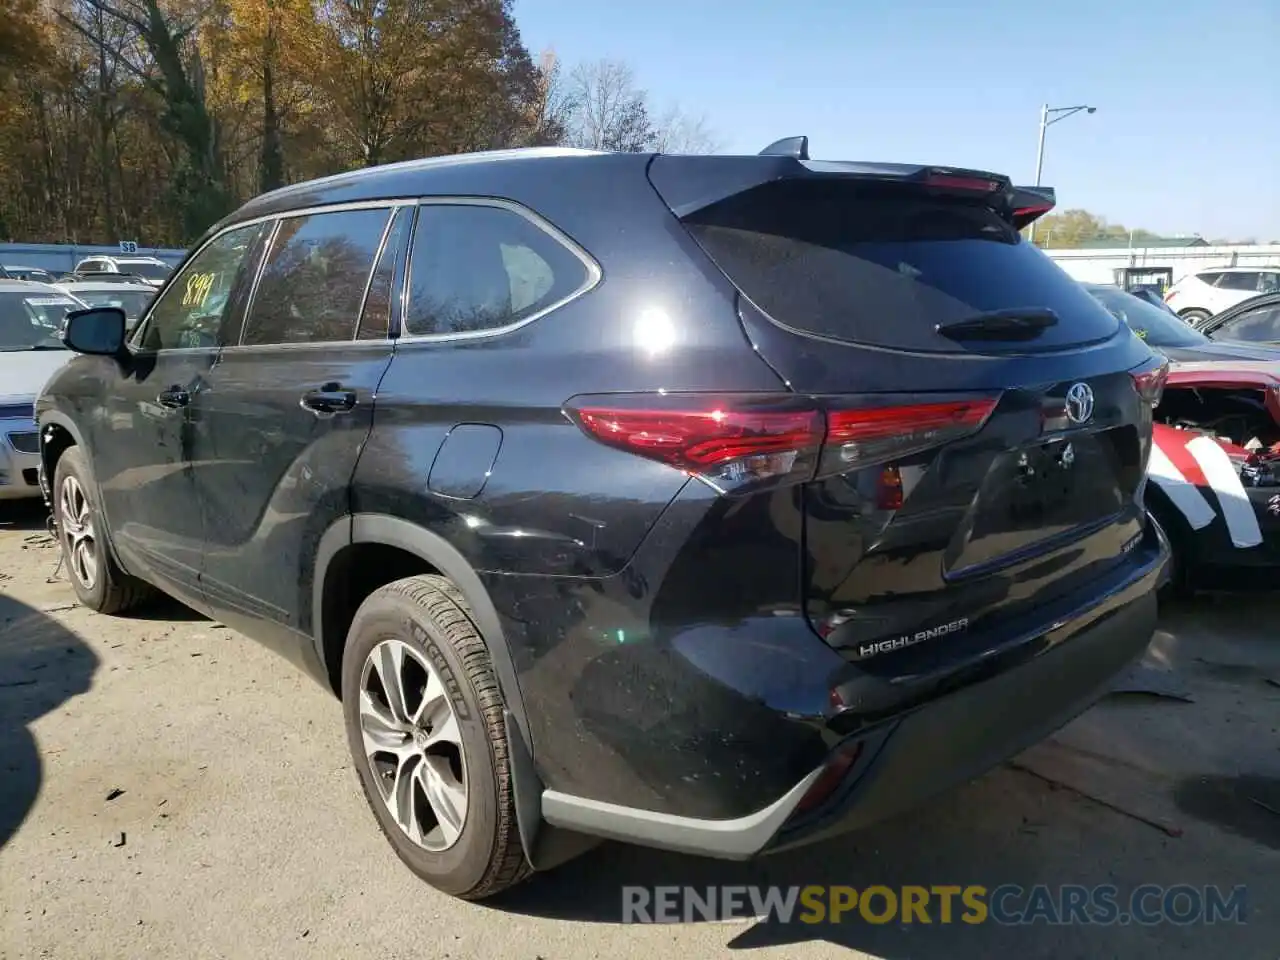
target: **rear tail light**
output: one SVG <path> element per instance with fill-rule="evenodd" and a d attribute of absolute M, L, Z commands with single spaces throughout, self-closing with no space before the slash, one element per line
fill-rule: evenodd
<path fill-rule="evenodd" d="M 900 470 L 895 466 L 889 466 L 882 470 L 878 486 L 877 505 L 879 509 L 896 511 L 902 507 L 904 500 L 904 493 Z"/>
<path fill-rule="evenodd" d="M 669 465 L 705 481 L 720 493 L 740 493 L 886 463 L 979 431 L 997 402 L 995 397 L 954 399 L 933 403 L 872 403 L 860 397 L 854 407 L 848 398 L 811 399 L 786 395 L 661 394 L 657 395 L 601 395 L 574 398 L 565 405 L 564 413 L 591 437 L 604 444 Z M 896 469 L 881 474 L 881 502 L 901 505 L 902 487 Z"/>
<path fill-rule="evenodd" d="M 940 402 L 849 408 L 830 411 L 827 415 L 828 429 L 821 472 L 835 472 L 900 458 L 971 435 L 981 429 L 997 403 L 996 397 L 977 397 Z"/>
<path fill-rule="evenodd" d="M 1130 372 L 1135 388 L 1142 400 L 1153 407 L 1159 404 L 1169 372 L 1169 363 L 1167 359 L 1159 358 L 1153 358 L 1150 362 Z"/>

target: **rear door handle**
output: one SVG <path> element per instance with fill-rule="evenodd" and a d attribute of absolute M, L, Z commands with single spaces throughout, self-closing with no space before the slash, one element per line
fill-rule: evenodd
<path fill-rule="evenodd" d="M 181 408 L 190 404 L 190 395 L 188 391 L 180 386 L 174 385 L 161 392 L 157 397 L 157 403 L 163 406 L 171 408 Z"/>
<path fill-rule="evenodd" d="M 319 416 L 330 416 L 351 411 L 357 405 L 357 397 L 355 391 L 342 388 L 339 384 L 331 383 L 323 386 L 318 389 L 309 391 L 303 394 L 300 400 L 301 407 Z"/>

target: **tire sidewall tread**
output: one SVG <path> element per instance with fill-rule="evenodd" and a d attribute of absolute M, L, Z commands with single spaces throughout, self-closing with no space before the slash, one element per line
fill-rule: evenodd
<path fill-rule="evenodd" d="M 401 860 L 420 877 L 444 892 L 466 899 L 482 899 L 517 883 L 531 872 L 520 843 L 509 766 L 502 696 L 485 642 L 470 616 L 463 597 L 449 580 L 431 574 L 399 580 L 376 590 L 361 604 L 352 622 L 344 652 L 341 689 L 348 742 L 362 790 L 380 828 Z M 360 678 L 368 654 L 378 642 L 393 637 L 412 644 L 430 661 L 452 701 L 466 751 L 468 810 L 462 834 L 451 849 L 433 854 L 412 843 L 395 823 L 372 782 L 373 775 L 364 757 L 357 708 Z"/>
<path fill-rule="evenodd" d="M 79 446 L 67 447 L 59 458 L 54 471 L 52 493 L 52 510 L 57 523 L 59 547 L 68 578 L 80 604 L 102 614 L 123 613 L 143 603 L 153 592 L 148 584 L 124 573 L 116 563 L 107 544 L 107 532 L 97 485 L 87 458 Z M 92 588 L 85 588 L 72 569 L 60 520 L 62 483 L 67 475 L 75 476 L 89 505 L 95 532 L 94 545 L 98 562 L 98 579 Z"/>

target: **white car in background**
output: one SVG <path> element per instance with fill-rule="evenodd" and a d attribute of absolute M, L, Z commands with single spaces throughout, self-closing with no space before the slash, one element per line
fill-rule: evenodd
<path fill-rule="evenodd" d="M 118 307 L 126 314 L 126 330 L 132 330 L 144 310 L 158 292 L 154 286 L 122 277 L 118 279 L 113 278 L 69 280 L 57 282 L 54 286 L 92 307 L 107 306 Z"/>
<path fill-rule="evenodd" d="M 1226 267 L 1203 270 L 1180 278 L 1165 293 L 1164 302 L 1176 313 L 1193 326 L 1251 297 L 1280 290 L 1280 267 Z"/>
<path fill-rule="evenodd" d="M 83 259 L 74 267 L 74 273 L 79 274 L 104 273 L 130 274 L 155 287 L 159 287 L 172 271 L 173 267 L 159 258 L 142 256 L 132 257 L 96 256 Z"/>
<path fill-rule="evenodd" d="M 52 375 L 74 355 L 59 339 L 67 312 L 85 308 L 85 303 L 52 285 L 30 281 L 0 280 L 0 500 L 41 497 L 38 479 L 39 455 L 38 433 L 33 417 L 34 400 Z"/>

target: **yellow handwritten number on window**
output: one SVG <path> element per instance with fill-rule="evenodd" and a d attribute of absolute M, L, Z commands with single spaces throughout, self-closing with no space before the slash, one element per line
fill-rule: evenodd
<path fill-rule="evenodd" d="M 192 274 L 187 280 L 182 301 L 182 306 L 190 306 L 203 307 L 211 292 L 215 277 L 214 273 Z"/>

